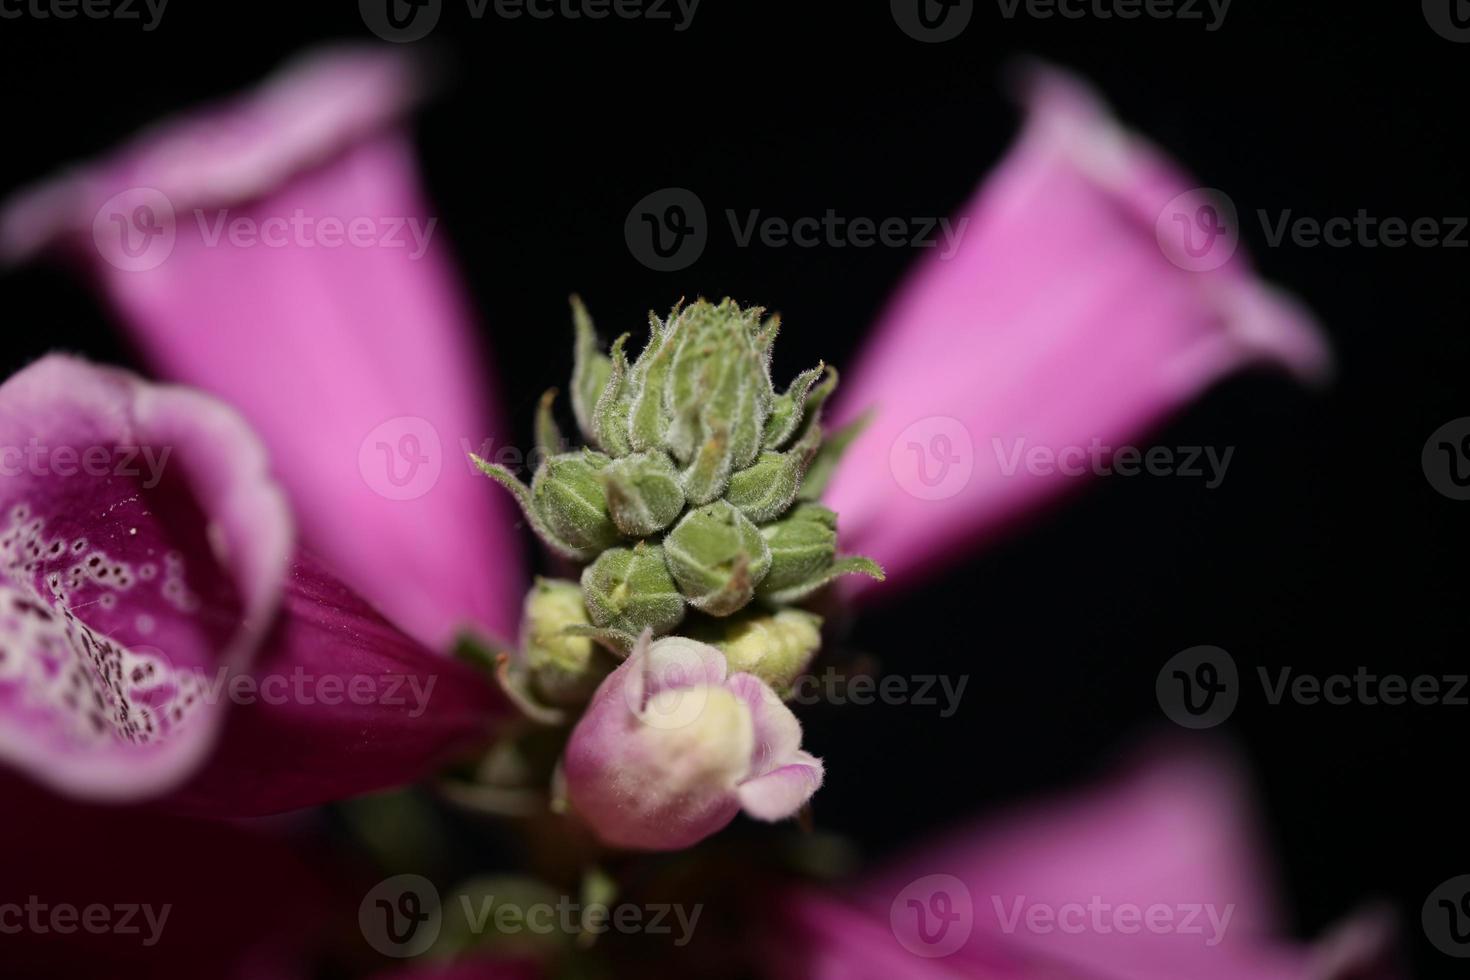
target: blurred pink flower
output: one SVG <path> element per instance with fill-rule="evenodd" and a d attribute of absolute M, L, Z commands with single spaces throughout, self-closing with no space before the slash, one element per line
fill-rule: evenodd
<path fill-rule="evenodd" d="M 512 636 L 525 579 L 512 508 L 471 472 L 464 448 L 507 444 L 466 299 L 422 192 L 410 140 L 394 122 L 424 89 L 418 65 L 396 53 L 350 49 L 315 53 L 241 99 L 156 127 L 119 152 L 18 195 L 0 213 L 0 256 L 17 260 L 47 245 L 60 244 L 85 263 L 158 373 L 196 386 L 235 405 L 262 437 L 295 509 L 304 539 L 346 582 L 418 641 L 442 650 L 464 626 Z"/>
<path fill-rule="evenodd" d="M 1356 917 L 1319 943 L 1304 948 L 1284 938 L 1274 884 L 1266 870 L 1246 785 L 1228 758 L 1171 750 L 1098 789 L 1017 811 L 980 827 L 964 830 L 906 857 L 838 894 L 807 889 L 788 896 L 775 913 L 769 946 L 776 975 L 803 979 L 893 977 L 1004 980 L 1389 980 L 1402 975 L 1393 961 L 1390 923 L 1377 912 Z"/>
<path fill-rule="evenodd" d="M 259 522 L 230 549 L 237 557 L 270 546 L 291 564 L 257 575 L 260 611 L 250 608 L 248 643 L 229 648 L 216 636 L 196 650 L 168 638 L 168 661 L 149 657 L 146 667 L 214 684 L 195 696 L 194 720 L 140 747 L 126 731 L 67 757 L 84 775 L 54 764 L 35 721 L 38 660 L 31 659 L 26 721 L 0 705 L 0 756 L 74 795 L 141 798 L 174 788 L 173 807 L 212 815 L 274 812 L 413 781 L 453 749 L 483 740 L 505 705 L 480 674 L 446 656 L 460 629 L 511 635 L 525 581 L 512 511 L 469 472 L 458 441 L 499 437 L 461 289 L 421 196 L 409 141 L 393 122 L 423 89 L 417 65 L 395 54 L 348 50 L 318 53 L 236 102 L 158 127 L 107 160 L 76 169 L 18 196 L 0 211 L 0 253 L 12 261 L 54 244 L 85 264 L 159 372 L 229 401 L 245 419 L 203 394 L 150 386 L 68 361 L 14 380 L 51 397 L 103 388 L 107 378 L 151 405 L 158 390 L 183 403 L 176 426 L 225 417 L 233 428 L 204 447 L 222 459 L 198 463 L 201 487 L 240 507 L 253 499 L 227 482 L 233 470 L 269 464 L 287 491 L 302 541 L 294 543 L 289 518 Z M 54 525 L 87 520 L 93 542 L 124 534 L 129 511 L 95 508 L 83 497 L 52 496 L 35 501 Z M 118 599 L 118 618 L 91 606 L 79 614 L 131 664 L 145 638 L 130 631 L 135 593 Z M 189 575 L 206 574 L 203 531 L 220 517 L 204 508 Z M 374 234 L 396 231 L 403 248 L 370 236 L 366 245 L 351 241 L 353 222 L 372 221 Z M 104 480 L 73 479 L 51 487 L 108 494 L 124 491 Z M 243 704 L 221 711 L 234 696 L 221 684 L 237 675 L 250 682 Z M 219 602 L 202 606 L 213 624 L 230 624 L 235 607 Z M 34 424 L 29 404 L 12 415 L 21 428 Z M 223 722 L 223 742 L 193 778 Z M 230 229 L 239 221 L 257 237 L 237 241 Z"/>
<path fill-rule="evenodd" d="M 1278 364 L 1309 380 L 1324 376 L 1330 354 L 1306 310 L 1253 275 L 1222 207 L 1153 147 L 1115 122 L 1087 85 L 1054 69 L 1037 68 L 1025 78 L 1025 131 L 957 220 L 962 239 L 953 257 L 929 257 L 902 288 L 844 379 L 836 412 L 841 422 L 873 409 L 873 418 L 839 467 L 825 500 L 840 514 L 844 545 L 883 564 L 890 589 L 912 586 L 1061 491 L 1114 449 L 1131 443 L 1228 373 L 1255 362 Z M 853 589 L 886 587 L 854 578 Z"/>

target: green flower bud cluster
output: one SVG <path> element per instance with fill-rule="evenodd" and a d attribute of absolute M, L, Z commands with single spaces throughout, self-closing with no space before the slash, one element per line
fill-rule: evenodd
<path fill-rule="evenodd" d="M 824 444 L 820 410 L 837 385 L 836 371 L 821 364 L 798 375 L 782 393 L 771 381 L 770 356 L 780 321 L 727 299 L 717 305 L 703 300 L 673 310 L 665 320 L 650 315 L 650 337 L 636 360 L 628 361 L 626 333 L 604 354 L 586 310 L 574 299 L 575 340 L 570 402 L 586 447 L 546 457 L 527 487 L 505 468 L 475 460 L 480 467 L 514 494 L 534 530 L 553 551 L 585 565 L 580 584 L 590 624 L 567 624 L 567 632 L 625 651 L 645 628 L 660 636 L 676 629 L 691 609 L 709 617 L 730 617 L 757 600 L 772 608 L 795 603 L 841 574 L 860 573 L 883 577 L 871 559 L 836 556 L 836 514 L 810 500 L 822 489 L 806 477 L 831 472 L 823 451 L 842 445 L 841 438 Z M 554 392 L 546 394 L 537 420 L 538 441 L 546 448 L 563 445 L 551 411 Z"/>

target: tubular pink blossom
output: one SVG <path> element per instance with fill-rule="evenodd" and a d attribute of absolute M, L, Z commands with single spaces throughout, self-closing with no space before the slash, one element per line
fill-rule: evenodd
<path fill-rule="evenodd" d="M 473 338 L 472 317 L 420 185 L 412 147 L 394 121 L 419 95 L 423 84 L 412 63 L 395 53 L 351 49 L 315 55 L 234 102 L 157 127 L 111 158 L 77 169 L 19 196 L 0 212 L 0 253 L 15 260 L 56 242 L 83 260 L 158 373 L 193 384 L 236 405 L 264 438 L 294 505 L 305 542 L 354 588 L 416 639 L 442 650 L 465 625 L 512 636 L 524 581 L 512 510 L 473 476 L 465 454 L 491 438 L 500 449 L 507 431 L 491 411 L 485 359 Z"/>
<path fill-rule="evenodd" d="M 1318 980 L 1353 977 L 1386 980 L 1401 976 L 1392 961 L 1390 928 L 1376 914 L 1355 918 L 1313 947 L 1296 946 L 1280 935 L 1282 921 L 1240 778 L 1226 758 L 1192 752 L 1170 752 L 1101 789 L 1013 813 L 988 825 L 960 832 L 858 883 L 850 900 L 809 890 L 790 896 L 779 914 L 785 924 L 772 947 L 782 975 L 823 980 L 836 977 L 993 978 L 997 980 L 1102 980 Z"/>
<path fill-rule="evenodd" d="M 653 642 L 647 630 L 628 659 L 604 680 L 570 738 L 564 762 L 569 801 L 602 841 L 610 845 L 641 850 L 672 850 L 688 847 L 726 826 L 741 809 L 758 820 L 777 821 L 794 815 L 818 789 L 824 776 L 821 761 L 800 749 L 801 729 L 794 715 L 766 684 L 750 674 L 729 674 L 726 659 L 716 648 L 679 636 Z"/>
<path fill-rule="evenodd" d="M 219 817 L 277 812 L 412 781 L 455 751 L 482 743 L 502 704 L 481 674 L 415 642 L 388 623 L 306 553 L 293 555 L 292 527 L 283 492 L 270 480 L 264 448 L 236 412 L 205 394 L 175 386 L 152 385 L 124 372 L 52 355 L 0 384 L 0 600 L 0 761 L 67 796 L 113 803 L 164 796 L 170 808 Z"/>
<path fill-rule="evenodd" d="M 1324 377 L 1330 355 L 1310 316 L 1292 300 L 1255 277 L 1214 200 L 1140 137 L 1120 127 L 1084 83 L 1054 70 L 1037 69 L 1024 86 L 1027 120 L 1019 141 L 956 221 L 957 249 L 928 258 L 899 293 L 844 381 L 837 415 L 843 421 L 871 408 L 875 415 L 836 473 L 826 500 L 841 514 L 845 545 L 882 563 L 891 583 L 911 584 L 1058 493 L 1224 376 L 1250 363 L 1280 364 L 1308 381 Z"/>
<path fill-rule="evenodd" d="M 0 386 L 0 437 L 5 475 L 0 494 L 0 760 L 70 795 L 116 800 L 153 796 L 183 781 L 201 761 L 218 731 L 222 707 L 201 694 L 200 677 L 247 672 L 279 606 L 293 536 L 284 496 L 270 479 L 263 447 L 236 413 L 213 399 L 183 388 L 147 385 L 131 375 L 56 355 L 35 363 Z"/>

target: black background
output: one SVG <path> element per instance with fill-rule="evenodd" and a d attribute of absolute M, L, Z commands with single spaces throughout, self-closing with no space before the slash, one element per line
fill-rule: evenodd
<path fill-rule="evenodd" d="M 1084 778 L 1166 722 L 1154 698 L 1154 675 L 1173 652 L 1204 642 L 1226 647 L 1251 678 L 1257 666 L 1292 665 L 1297 672 L 1465 673 L 1463 534 L 1469 506 L 1437 495 L 1420 472 L 1420 449 L 1431 432 L 1466 408 L 1465 248 L 1268 247 L 1256 210 L 1309 216 L 1444 217 L 1467 215 L 1464 96 L 1470 48 L 1436 35 L 1416 3 L 1346 5 L 1235 0 L 1217 32 L 1200 21 L 1003 18 L 995 2 L 979 2 L 967 32 L 948 44 L 919 44 L 897 29 L 886 4 L 704 1 L 685 33 L 666 22 L 472 19 L 451 0 L 433 37 L 451 84 L 418 119 L 425 176 L 505 373 L 507 408 L 527 428 L 537 394 L 568 373 L 566 294 L 581 292 L 606 332 L 632 329 L 682 296 L 727 294 L 781 310 L 786 324 L 776 366 L 781 379 L 820 357 L 843 365 L 917 253 L 909 249 L 739 248 L 721 220 L 725 208 L 779 215 L 951 215 L 1005 150 L 1017 123 L 999 82 L 1008 58 L 1030 52 L 1094 79 L 1123 116 L 1236 201 L 1246 242 L 1266 275 L 1298 292 L 1321 315 L 1340 356 L 1336 385 L 1316 395 L 1273 375 L 1242 376 L 1218 387 L 1156 437 L 1158 444 L 1237 446 L 1227 480 L 1212 492 L 1193 479 L 1097 480 L 1068 503 L 905 601 L 865 612 L 855 638 L 893 670 L 971 674 L 962 710 L 945 720 L 931 707 L 843 707 L 809 714 L 809 747 L 834 761 L 817 818 L 882 853 L 996 803 Z M 1314 936 L 1351 908 L 1382 897 L 1398 907 L 1419 976 L 1452 976 L 1458 964 L 1424 942 L 1418 908 L 1440 881 L 1470 871 L 1463 803 L 1468 707 L 1268 706 L 1256 685 L 1225 728 L 1255 767 L 1298 935 Z M 295 51 L 325 39 L 372 40 L 352 3 L 248 4 L 173 0 L 153 33 L 133 22 L 0 20 L 0 91 L 4 92 L 0 193 L 110 145 L 156 117 L 247 85 Z M 55 346 L 127 361 L 101 307 L 63 270 L 41 266 L 0 275 L 6 373 Z M 622 222 L 642 195 L 673 184 L 695 189 L 717 222 L 703 257 L 683 273 L 652 273 L 629 255 Z"/>

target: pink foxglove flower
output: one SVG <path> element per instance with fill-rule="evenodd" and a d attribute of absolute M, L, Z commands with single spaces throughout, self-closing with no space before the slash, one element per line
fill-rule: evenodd
<path fill-rule="evenodd" d="M 1020 810 L 987 826 L 959 832 L 834 895 L 809 890 L 792 896 L 781 908 L 771 953 L 779 975 L 813 980 L 890 977 L 1031 980 L 1390 980 L 1401 975 L 1392 964 L 1389 926 L 1375 913 L 1352 919 L 1319 944 L 1305 947 L 1292 943 L 1280 932 L 1283 920 L 1242 781 L 1226 759 L 1206 755 L 1176 753 L 1162 756 L 1117 782 L 1049 804 Z"/>
<path fill-rule="evenodd" d="M 22 194 L 0 213 L 0 254 L 14 260 L 49 245 L 63 245 L 86 264 L 157 372 L 219 396 L 237 407 L 262 437 L 297 513 L 304 540 L 352 587 L 420 642 L 443 649 L 463 626 L 512 635 L 524 580 L 519 550 L 509 544 L 513 509 L 471 474 L 465 452 L 505 433 L 491 412 L 492 392 L 461 287 L 420 186 L 411 142 L 394 121 L 424 88 L 413 63 L 395 54 L 351 49 L 313 55 L 237 101 L 161 125 L 121 151 Z"/>
<path fill-rule="evenodd" d="M 843 543 L 878 560 L 892 583 L 911 584 L 1103 466 L 1141 466 L 1141 459 L 1111 457 L 1226 375 L 1252 363 L 1280 364 L 1308 380 L 1323 376 L 1330 356 L 1309 315 L 1290 298 L 1255 277 L 1221 208 L 1156 149 L 1115 122 L 1086 84 L 1054 70 L 1034 71 L 1025 89 L 1026 124 L 1015 147 L 960 214 L 961 241 L 953 257 L 929 257 L 902 288 L 844 379 L 838 415 L 849 419 L 872 409 L 872 421 L 846 455 L 825 499 L 842 517 Z M 855 588 L 877 587 L 853 578 Z"/>
<path fill-rule="evenodd" d="M 285 497 L 270 477 L 267 452 L 237 413 L 214 398 L 186 388 L 148 384 L 126 373 L 52 355 L 0 384 L 0 441 L 6 478 L 0 488 L 0 759 L 60 792 L 80 798 L 125 801 L 172 793 L 175 807 L 229 815 L 283 810 L 411 780 L 432 760 L 483 738 L 500 702 L 477 672 L 428 650 L 391 626 L 296 545 Z"/>
<path fill-rule="evenodd" d="M 793 713 L 767 685 L 752 674 L 730 673 L 725 656 L 713 647 L 678 636 L 653 642 L 646 631 L 629 657 L 602 683 L 571 737 L 565 757 L 565 777 L 570 802 L 606 844 L 634 849 L 671 850 L 690 846 L 727 825 L 741 810 L 758 820 L 777 821 L 794 815 L 818 789 L 824 776 L 821 761 L 801 749 L 801 728 Z"/>
<path fill-rule="evenodd" d="M 270 477 L 265 451 L 237 414 L 215 400 L 186 389 L 146 385 L 128 374 L 51 356 L 0 385 L 0 434 L 6 477 L 0 487 L 0 758 L 61 790 L 111 798 L 146 797 L 176 785 L 197 767 L 219 729 L 223 706 L 202 691 L 202 677 L 228 678 L 248 670 L 277 613 L 292 547 L 292 521 L 283 496 Z"/>

